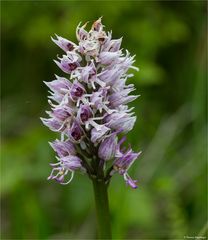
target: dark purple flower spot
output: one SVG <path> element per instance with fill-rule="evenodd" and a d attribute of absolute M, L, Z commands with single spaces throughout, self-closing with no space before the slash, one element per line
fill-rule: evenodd
<path fill-rule="evenodd" d="M 72 71 L 76 69 L 77 68 L 77 64 L 75 63 L 69 63 L 68 65 L 70 70 Z"/>
<path fill-rule="evenodd" d="M 74 140 L 78 141 L 81 137 L 81 135 L 78 131 L 74 130 L 76 131 L 72 131 L 71 135 L 74 139 Z"/>
<path fill-rule="evenodd" d="M 74 49 L 74 48 L 73 44 L 69 43 L 67 45 L 68 50 L 71 51 Z"/>
<path fill-rule="evenodd" d="M 71 134 L 71 135 L 74 139 L 74 140 L 78 141 L 81 137 L 82 136 L 82 132 L 80 128 L 77 126 L 76 126 L 72 129 Z"/>
<path fill-rule="evenodd" d="M 64 157 L 68 156 L 68 152 L 63 150 L 61 152 Z"/>
<path fill-rule="evenodd" d="M 84 113 L 81 113 L 80 115 L 82 122 L 84 122 L 88 120 L 88 115 Z"/>
<path fill-rule="evenodd" d="M 92 118 L 92 113 L 89 111 L 91 110 L 83 109 L 81 115 L 80 113 L 80 117 L 82 121 L 83 122 L 87 121 L 91 116 Z"/>
<path fill-rule="evenodd" d="M 74 93 L 75 96 L 77 97 L 81 97 L 82 96 L 84 92 L 82 88 L 80 87 L 76 87 Z"/>
<path fill-rule="evenodd" d="M 105 38 L 101 37 L 97 39 L 101 42 L 102 42 L 106 39 Z"/>

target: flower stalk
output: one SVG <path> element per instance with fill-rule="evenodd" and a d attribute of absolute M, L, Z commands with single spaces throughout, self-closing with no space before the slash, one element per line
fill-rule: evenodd
<path fill-rule="evenodd" d="M 109 208 L 108 193 L 107 189 L 108 185 L 105 183 L 104 179 L 98 179 L 96 178 L 92 180 L 93 184 L 94 196 L 95 200 L 96 212 L 97 220 L 97 224 L 98 238 L 101 239 L 111 239 L 111 228 L 110 213 Z"/>

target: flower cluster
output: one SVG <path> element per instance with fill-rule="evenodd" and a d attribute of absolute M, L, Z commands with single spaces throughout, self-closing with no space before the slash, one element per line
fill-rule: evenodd
<path fill-rule="evenodd" d="M 128 108 L 127 103 L 139 97 L 134 95 L 128 95 L 135 89 L 133 84 L 126 85 L 126 80 L 134 75 L 126 72 L 131 68 L 137 70 L 139 69 L 131 65 L 134 63 L 134 56 L 130 56 L 129 51 L 124 52 L 120 49 L 122 38 L 118 39 L 112 39 L 112 32 L 104 32 L 101 18 L 94 22 L 89 32 L 85 29 L 87 24 L 77 27 L 76 34 L 78 40 L 78 44 L 56 35 L 56 39 L 52 38 L 52 41 L 60 47 L 65 53 L 63 56 L 58 58 L 55 62 L 61 70 L 67 74 L 68 78 L 56 76 L 56 79 L 50 82 L 45 82 L 49 89 L 50 96 L 48 101 L 51 106 L 51 111 L 46 111 L 50 118 L 41 118 L 42 122 L 51 130 L 60 133 L 60 140 L 56 140 L 50 144 L 57 154 L 57 163 L 51 164 L 52 171 L 48 179 L 54 179 L 62 184 L 68 184 L 72 179 L 75 171 L 80 171 L 88 174 L 91 178 L 95 177 L 104 179 L 107 184 L 112 175 L 116 172 L 123 176 L 126 183 L 133 188 L 137 188 L 136 181 L 132 180 L 128 174 L 128 170 L 135 160 L 137 159 L 141 152 L 137 153 L 133 152 L 131 148 L 127 149 L 121 147 L 126 137 L 122 137 L 119 141 L 119 135 L 128 133 L 133 128 L 136 118 L 133 114 L 132 108 Z"/>

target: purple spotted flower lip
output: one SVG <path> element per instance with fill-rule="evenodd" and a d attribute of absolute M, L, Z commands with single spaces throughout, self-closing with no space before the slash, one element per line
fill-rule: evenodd
<path fill-rule="evenodd" d="M 64 73 L 64 77 L 55 75 L 55 80 L 45 83 L 49 89 L 48 101 L 52 109 L 46 112 L 50 118 L 41 118 L 42 122 L 51 130 L 60 134 L 60 138 L 49 143 L 57 155 L 57 162 L 50 164 L 52 168 L 51 175 L 47 178 L 55 180 L 61 184 L 68 184 L 73 178 L 75 172 L 80 172 L 85 173 L 91 178 L 102 178 L 108 184 L 112 176 L 116 173 L 120 174 L 124 179 L 127 185 L 133 188 L 137 188 L 136 180 L 132 180 L 127 171 L 142 152 L 136 153 L 130 148 L 126 150 L 122 145 L 125 140 L 125 134 L 132 130 L 136 120 L 136 116 L 132 113 L 133 108 L 129 108 L 127 104 L 136 99 L 139 95 L 131 95 L 135 89 L 133 84 L 127 84 L 127 80 L 135 75 L 128 73 L 129 68 L 138 71 L 138 67 L 133 66 L 135 56 L 131 56 L 129 52 L 121 49 L 122 38 L 118 39 L 112 39 L 112 33 L 103 31 L 105 30 L 100 18 L 93 23 L 89 31 L 86 30 L 87 24 L 83 25 L 79 24 L 76 30 L 77 43 L 56 35 L 51 40 L 64 51 L 63 55 L 54 61 L 57 65 Z"/>

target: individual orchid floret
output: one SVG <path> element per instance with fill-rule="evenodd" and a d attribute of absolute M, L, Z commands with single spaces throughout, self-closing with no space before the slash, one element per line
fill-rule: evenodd
<path fill-rule="evenodd" d="M 54 80 L 50 82 L 44 82 L 49 88 L 51 91 L 48 92 L 51 94 L 48 98 L 50 99 L 49 102 L 50 105 L 53 106 L 55 105 L 50 101 L 52 100 L 58 103 L 65 102 L 69 103 L 67 98 L 66 100 L 66 96 L 67 96 L 72 84 L 67 79 L 62 77 L 56 76 L 56 80 Z"/>
<path fill-rule="evenodd" d="M 108 65 L 113 63 L 117 61 L 121 55 L 122 54 L 121 51 L 116 51 L 118 52 L 101 52 L 98 58 L 100 63 L 103 64 Z"/>
<path fill-rule="evenodd" d="M 79 77 L 81 81 L 85 82 L 85 83 L 89 84 L 93 76 L 96 75 L 96 69 L 95 65 L 93 61 L 91 61 L 90 64 L 85 67 L 84 66 L 81 70 L 80 68 L 80 74 L 76 77 Z"/>
<path fill-rule="evenodd" d="M 93 89 L 97 88 L 95 86 L 95 84 L 101 85 L 99 86 L 104 87 L 107 85 L 97 77 L 97 70 L 95 66 L 94 60 L 90 60 L 92 61 L 86 66 L 78 69 L 78 71 L 72 73 L 71 78 L 75 79 L 79 79 L 80 82 L 82 82 L 86 83 L 89 88 L 93 88 Z"/>
<path fill-rule="evenodd" d="M 107 134 L 112 130 L 104 125 L 100 125 L 102 126 L 98 129 L 94 128 L 91 130 L 91 139 L 92 143 L 96 144 L 97 143 L 103 140 Z"/>
<path fill-rule="evenodd" d="M 115 171 L 116 169 L 119 173 L 120 174 L 124 174 L 130 167 L 133 163 L 138 157 L 141 153 L 142 152 L 136 153 L 134 153 L 131 149 L 129 150 L 125 153 L 123 153 L 121 157 L 115 160 L 114 165 Z"/>
<path fill-rule="evenodd" d="M 51 37 L 52 41 L 56 44 L 62 49 L 66 52 L 68 51 L 72 51 L 73 50 L 77 47 L 76 44 L 75 44 L 67 39 L 64 38 L 57 35 L 56 34 L 57 40 Z"/>
<path fill-rule="evenodd" d="M 133 188 L 137 188 L 136 181 L 131 179 L 131 178 L 128 174 L 128 172 L 127 172 L 136 159 L 138 158 L 141 153 L 142 152 L 136 153 L 134 153 L 130 148 L 127 152 L 123 153 L 119 151 L 120 157 L 116 158 L 116 159 L 113 166 L 114 170 L 118 172 L 121 175 L 123 175 L 124 179 L 128 185 L 132 187 Z M 120 144 L 119 142 L 119 148 L 120 146 L 121 142 Z"/>
<path fill-rule="evenodd" d="M 85 122 L 86 122 L 91 118 L 93 117 L 93 112 L 89 105 L 86 105 L 82 104 L 79 109 L 77 115 L 78 118 L 81 124 L 85 124 Z"/>
<path fill-rule="evenodd" d="M 72 85 L 70 91 L 70 95 L 72 99 L 72 100 L 76 101 L 83 96 L 84 93 L 86 92 L 85 89 L 82 84 L 77 81 L 75 81 Z"/>
<path fill-rule="evenodd" d="M 48 118 L 50 119 L 42 118 L 41 119 L 41 120 L 45 126 L 46 126 L 52 131 L 57 132 L 63 130 L 62 127 L 62 122 L 54 118 Z"/>
<path fill-rule="evenodd" d="M 95 58 L 99 55 L 100 51 L 101 44 L 103 43 L 106 38 L 106 34 L 104 30 L 103 32 L 103 26 L 101 22 L 101 18 L 94 22 L 93 24 L 90 31 L 88 33 L 85 29 L 85 28 L 87 25 L 87 23 L 80 27 L 80 23 L 79 25 L 76 32 L 77 38 L 79 42 L 79 52 L 83 54 L 86 57 L 95 57 Z M 87 58 L 85 59 L 89 59 L 91 58 Z"/>
<path fill-rule="evenodd" d="M 72 85 L 66 78 L 62 77 L 55 76 L 57 77 L 57 79 L 50 82 L 44 82 L 49 88 L 49 89 L 55 93 L 58 92 L 62 93 L 66 93 L 67 90 L 70 89 L 71 84 Z"/>
<path fill-rule="evenodd" d="M 111 85 L 109 86 L 113 86 L 117 80 L 121 80 L 120 79 L 123 74 L 123 70 L 118 68 L 116 65 L 115 67 L 111 69 L 107 69 L 103 71 L 98 74 L 98 78 L 102 81 L 105 82 L 106 86 Z"/>
<path fill-rule="evenodd" d="M 118 39 L 110 40 L 104 44 L 103 45 L 101 48 L 102 51 L 105 52 L 115 52 L 119 50 L 122 42 L 122 38 Z"/>
<path fill-rule="evenodd" d="M 133 74 L 125 74 L 127 75 L 122 75 L 122 77 L 118 78 L 116 78 L 112 84 L 112 90 L 113 88 L 114 92 L 118 92 L 124 90 L 122 89 L 130 88 L 134 88 L 134 84 L 132 84 L 126 85 L 126 83 L 127 79 L 132 77 L 135 75 Z"/>
<path fill-rule="evenodd" d="M 74 174 L 74 171 L 79 170 L 83 170 L 83 168 L 81 164 L 81 160 L 79 157 L 75 156 L 68 155 L 68 156 L 57 158 L 59 161 L 58 163 L 52 164 L 51 165 L 53 168 L 51 173 L 49 177 L 48 176 L 48 180 L 53 179 L 60 183 L 60 184 L 65 185 L 69 183 L 70 183 L 73 178 Z M 71 177 L 67 180 L 65 179 L 69 172 L 71 173 Z"/>
<path fill-rule="evenodd" d="M 80 51 L 82 54 L 94 57 L 98 55 L 99 51 L 99 41 L 95 40 L 91 39 L 93 40 L 88 39 L 90 40 L 86 41 L 80 42 L 79 47 L 80 47 Z"/>
<path fill-rule="evenodd" d="M 71 54 L 65 55 L 64 54 L 62 58 L 57 58 L 61 61 L 60 62 L 55 60 L 54 61 L 62 71 L 69 74 L 73 71 L 79 66 L 80 66 L 79 61 L 79 56 L 75 54 L 69 53 Z"/>
<path fill-rule="evenodd" d="M 85 30 L 85 26 L 86 27 L 88 22 L 86 23 L 82 26 L 80 28 L 81 23 L 80 22 L 76 29 L 76 35 L 77 39 L 79 42 L 82 41 L 86 40 L 88 36 L 88 32 Z"/>
<path fill-rule="evenodd" d="M 138 96 L 134 95 L 128 96 L 129 93 L 135 89 L 133 88 L 126 88 L 128 89 L 124 89 L 118 92 L 116 92 L 109 96 L 109 98 L 110 106 L 114 108 L 119 106 L 123 104 L 124 105 L 130 102 L 135 100 Z"/>
<path fill-rule="evenodd" d="M 101 143 L 99 147 L 98 154 L 99 158 L 104 160 L 107 161 L 113 159 L 115 157 L 117 144 L 117 138 L 116 134 L 118 133 L 114 132 L 116 133 L 112 133 L 111 136 L 108 137 L 104 139 Z"/>
<path fill-rule="evenodd" d="M 112 129 L 117 130 L 122 129 L 124 133 L 131 131 L 135 123 L 136 119 L 136 117 L 131 115 L 133 114 L 131 113 L 129 113 L 129 114 L 122 111 L 118 111 L 106 116 L 105 120 L 106 126 L 110 127 Z"/>
<path fill-rule="evenodd" d="M 101 88 L 97 91 L 92 93 L 90 97 L 90 104 L 101 113 L 102 113 L 103 109 L 104 110 L 108 113 L 114 112 L 112 111 L 114 110 L 110 110 L 108 104 L 109 106 L 109 101 L 107 99 L 107 94 L 106 94 L 108 90 L 108 88 Z"/>
<path fill-rule="evenodd" d="M 69 139 L 65 141 L 56 140 L 50 143 L 51 147 L 52 147 L 59 157 L 64 157 L 68 155 L 76 155 L 76 151 L 74 146 L 72 142 Z"/>
<path fill-rule="evenodd" d="M 78 121 L 75 120 L 72 125 L 70 129 L 68 129 L 67 134 L 70 138 L 71 140 L 75 142 L 79 142 L 84 134 L 83 130 L 78 122 Z"/>
<path fill-rule="evenodd" d="M 78 42 L 76 43 L 57 35 L 52 40 L 57 46 L 61 48 L 64 52 L 63 56 L 54 61 L 63 72 L 64 76 L 62 77 L 55 75 L 56 79 L 50 82 L 44 82 L 49 89 L 48 104 L 49 102 L 51 110 L 46 111 L 48 118 L 41 118 L 42 122 L 51 130 L 59 134 L 60 138 L 50 143 L 57 156 L 58 162 L 51 164 L 52 171 L 48 179 L 53 179 L 62 184 L 68 184 L 72 179 L 76 171 L 85 173 L 92 179 L 97 179 L 102 180 L 105 184 L 109 184 L 111 178 L 114 173 L 122 175 L 126 183 L 133 188 L 136 188 L 136 181 L 131 179 L 128 174 L 128 170 L 141 153 L 135 153 L 131 149 L 127 150 L 120 148 L 125 139 L 120 137 L 133 129 L 136 119 L 133 112 L 133 108 L 129 108 L 127 104 L 139 96 L 131 94 L 135 89 L 133 84 L 127 84 L 129 78 L 134 76 L 132 73 L 128 73 L 128 69 L 139 70 L 133 65 L 135 61 L 135 56 L 131 56 L 127 50 L 125 51 L 121 48 L 122 38 L 117 39 L 113 39 L 111 31 L 106 32 L 102 23 L 102 18 L 98 18 L 87 31 L 87 23 L 83 25 L 81 23 L 77 26 L 76 35 Z"/>
<path fill-rule="evenodd" d="M 53 111 L 49 113 L 52 116 L 57 119 L 61 121 L 64 121 L 72 116 L 73 112 L 72 114 L 72 109 L 68 106 L 60 106 L 62 105 L 58 106 L 55 108 L 53 108 Z"/>

